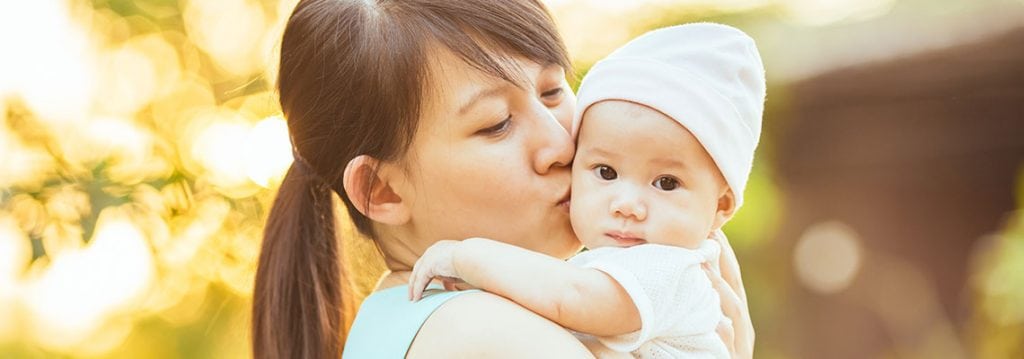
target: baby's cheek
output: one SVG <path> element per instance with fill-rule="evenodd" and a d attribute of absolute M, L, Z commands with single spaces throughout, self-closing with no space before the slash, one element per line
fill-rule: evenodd
<path fill-rule="evenodd" d="M 702 222 L 705 222 L 700 214 L 687 208 L 676 205 L 673 205 L 666 208 L 662 208 L 660 212 L 663 214 L 658 216 L 658 224 L 659 230 L 662 234 L 676 245 L 687 247 L 694 247 L 699 244 L 701 240 L 705 239 Z"/>
<path fill-rule="evenodd" d="M 589 247 L 593 246 L 592 240 L 595 230 L 602 220 L 602 206 L 600 196 L 590 184 L 574 182 L 572 192 L 572 198 L 570 204 L 570 218 L 573 229 L 577 236 L 583 243 Z"/>

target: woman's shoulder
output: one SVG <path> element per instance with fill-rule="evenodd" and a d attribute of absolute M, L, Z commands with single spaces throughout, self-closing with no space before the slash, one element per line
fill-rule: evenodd
<path fill-rule="evenodd" d="M 590 352 L 567 330 L 503 297 L 482 291 L 475 291 L 452 298 L 439 307 L 423 324 L 408 352 L 408 358 L 450 357 L 486 354 L 490 357 L 498 356 L 517 357 L 549 357 L 592 358 Z"/>
<path fill-rule="evenodd" d="M 381 290 L 370 295 L 362 302 L 347 336 L 345 347 L 345 358 L 398 358 L 403 357 L 423 325 L 435 310 L 453 298 L 469 293 L 448 292 L 437 289 L 429 290 L 430 294 L 417 302 L 411 302 L 408 298 L 408 290 L 405 285 Z"/>

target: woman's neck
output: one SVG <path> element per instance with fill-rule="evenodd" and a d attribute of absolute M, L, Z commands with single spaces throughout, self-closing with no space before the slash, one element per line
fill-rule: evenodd
<path fill-rule="evenodd" d="M 397 286 L 407 284 L 411 275 L 411 271 L 403 270 L 405 271 L 390 271 L 385 272 L 377 283 L 375 291 L 386 289 Z"/>

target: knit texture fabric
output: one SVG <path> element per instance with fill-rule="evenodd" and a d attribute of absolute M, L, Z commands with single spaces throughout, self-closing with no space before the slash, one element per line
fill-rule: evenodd
<path fill-rule="evenodd" d="M 729 358 L 728 350 L 714 330 L 724 316 L 721 310 L 719 297 L 707 276 L 701 268 L 701 263 L 709 262 L 716 266 L 720 250 L 719 242 L 705 239 L 698 249 L 692 249 L 654 244 L 646 244 L 629 247 L 604 247 L 585 251 L 570 259 L 570 263 L 586 268 L 592 268 L 607 273 L 625 289 L 640 313 L 641 327 L 639 331 L 611 337 L 596 337 L 610 352 L 627 353 L 639 358 Z"/>

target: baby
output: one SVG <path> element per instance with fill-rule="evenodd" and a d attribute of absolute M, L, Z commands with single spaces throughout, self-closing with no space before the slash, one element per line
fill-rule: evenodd
<path fill-rule="evenodd" d="M 410 282 L 410 297 L 417 301 L 431 278 L 441 278 L 447 286 L 458 280 L 505 297 L 577 333 L 598 357 L 622 355 L 647 358 L 690 357 L 728 358 L 730 354 L 714 330 L 723 317 L 718 296 L 702 267 L 717 269 L 720 229 L 741 205 L 761 127 L 765 88 L 763 66 L 753 40 L 737 29 L 719 24 L 700 23 L 658 29 L 636 38 L 595 64 L 580 86 L 577 113 L 571 130 L 578 140 L 572 171 L 571 225 L 587 249 L 566 262 L 500 242 L 480 238 L 439 242 L 430 247 L 416 263 Z"/>

